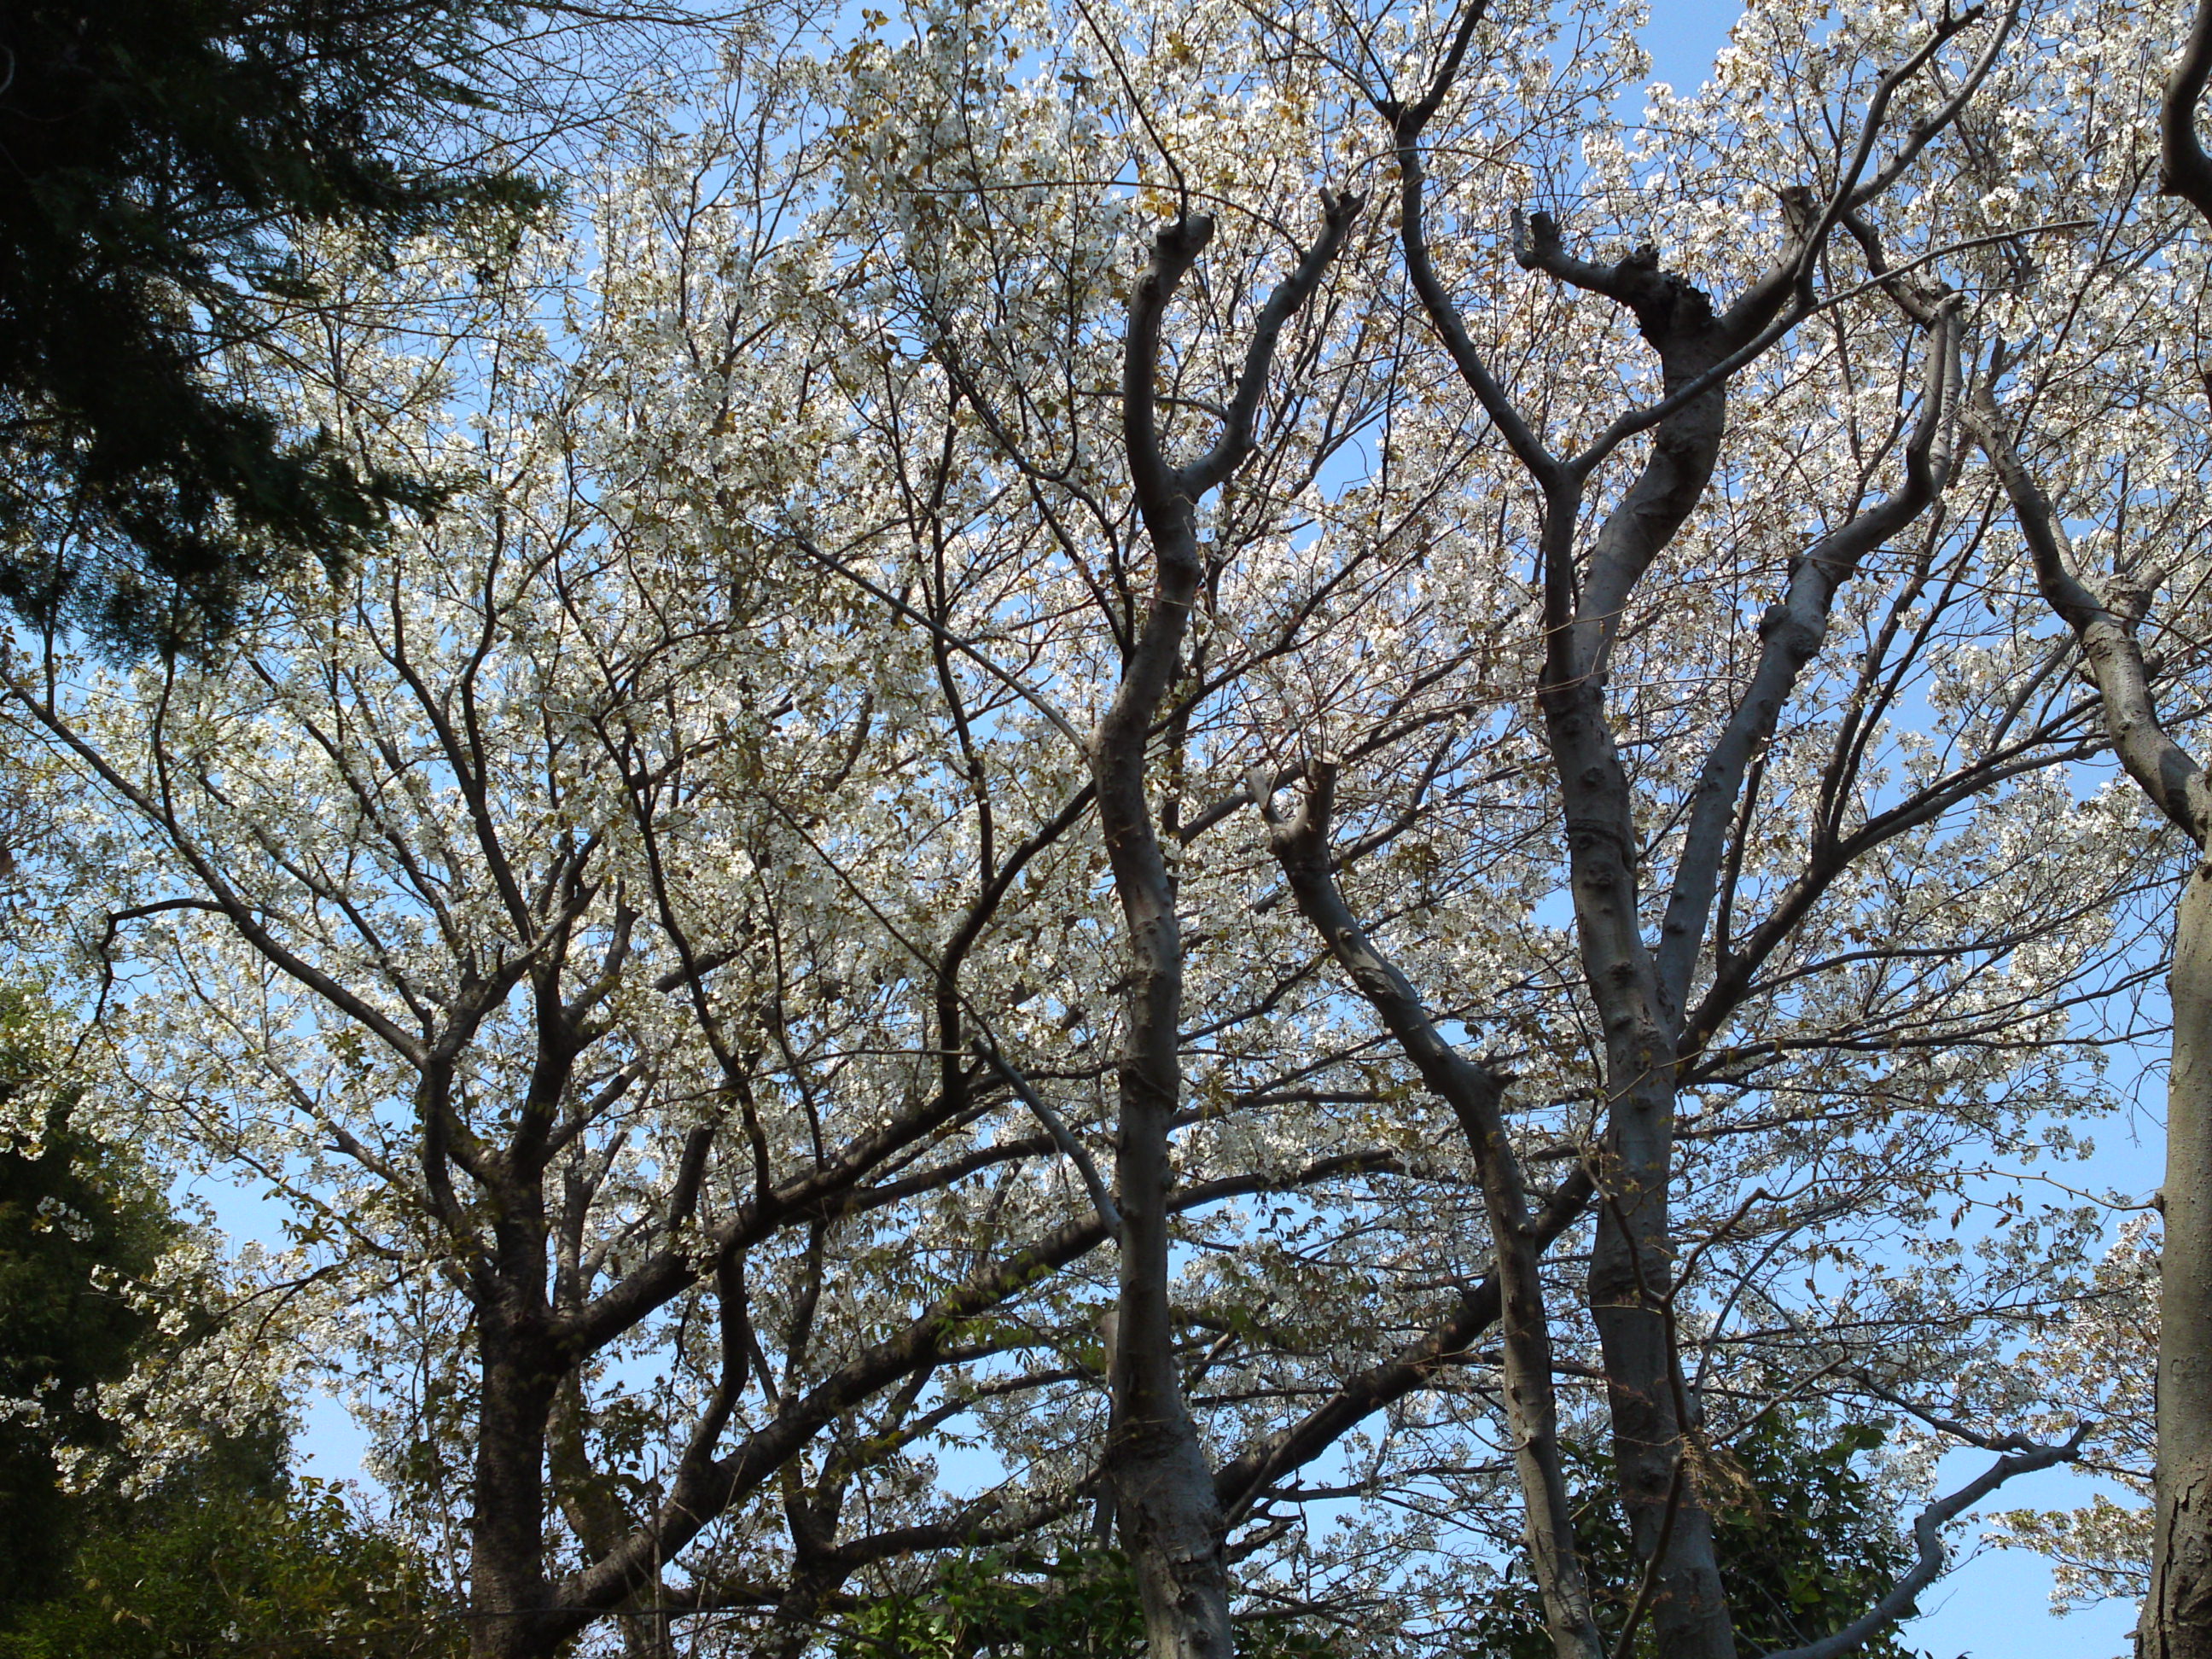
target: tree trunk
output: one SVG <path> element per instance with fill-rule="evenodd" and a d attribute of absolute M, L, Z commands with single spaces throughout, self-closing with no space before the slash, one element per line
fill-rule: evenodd
<path fill-rule="evenodd" d="M 2138 1643 L 2144 1659 L 2212 1659 L 2212 865 L 2201 865 L 2190 878 L 2179 908 L 2170 988 L 2173 1025 L 2168 1098 L 2156 1419 L 2158 1455 L 2154 1567 Z"/>
<path fill-rule="evenodd" d="M 1344 243 L 1360 198 L 1323 191 L 1322 233 L 1261 307 L 1220 435 L 1209 451 L 1186 466 L 1170 464 L 1159 439 L 1156 384 L 1165 307 L 1214 233 L 1211 217 L 1184 216 L 1161 230 L 1133 299 L 1123 365 L 1122 422 L 1133 488 L 1157 563 L 1157 587 L 1123 666 L 1122 681 L 1089 744 L 1100 824 L 1123 917 L 1130 957 L 1118 1083 L 1117 1199 L 1122 1228 L 1108 1463 L 1118 1522 L 1136 1572 L 1152 1659 L 1230 1659 L 1233 1652 L 1224 1524 L 1212 1473 L 1182 1394 L 1169 1297 L 1171 1128 L 1181 1091 L 1182 944 L 1176 909 L 1176 881 L 1154 820 L 1146 775 L 1153 726 L 1180 667 L 1189 617 L 1204 579 L 1196 507 L 1252 451 L 1254 426 L 1282 328 L 1309 299 Z"/>
<path fill-rule="evenodd" d="M 2138 1651 L 2147 1659 L 2212 1659 L 2212 863 L 2194 871 L 2179 906 L 2170 988 L 2173 1030 L 2168 1099 L 2156 1415 L 2156 1513 L 2152 1583 L 2138 1626 Z M 2212 224 L 2212 164 L 2197 134 L 2197 112 L 2212 76 L 2212 0 L 2197 0 L 2189 33 L 2164 88 L 2160 111 L 2161 193 L 2186 200 Z M 2201 773 L 2155 750 L 2138 730 L 2114 731 L 2116 747 L 2148 795 L 2202 848 L 2211 849 Z M 2118 676 L 2092 653 L 2112 717 Z M 2046 536 L 2053 551 L 2038 546 L 2039 564 L 2057 564 L 2063 532 Z M 2121 667 L 2141 673 L 2140 659 L 2107 651 Z M 2088 646 L 2091 634 L 2077 621 L 2076 631 Z"/>
<path fill-rule="evenodd" d="M 1735 1652 L 1729 1613 L 1717 1563 L 1709 1510 L 1699 1485 L 1690 1433 L 1677 1407 L 1678 1363 L 1660 1303 L 1672 1285 L 1664 1251 L 1663 1218 L 1654 1227 L 1633 1190 L 1614 1202 L 1610 1181 L 1599 1217 L 1588 1293 L 1606 1370 L 1618 1486 L 1637 1556 L 1650 1577 L 1649 1611 L 1661 1654 L 1674 1659 L 1708 1655 L 1729 1659 Z"/>
<path fill-rule="evenodd" d="M 545 1504 L 544 1457 L 556 1377 L 511 1329 L 486 1311 L 478 1337 L 480 1389 L 471 1536 L 471 1659 L 541 1659 L 550 1647 L 541 1626 L 550 1609 L 551 1594 L 545 1571 L 544 1535 Z"/>
<path fill-rule="evenodd" d="M 2179 906 L 2169 981 L 2172 1027 L 2166 1138 L 2156 1418 L 2156 1511 L 2151 1586 L 2137 1625 L 2140 1659 L 2212 1659 L 2212 863 L 2201 863 L 2190 877 Z M 2212 788 L 2200 763 L 2165 730 L 2136 631 L 2148 596 L 2108 598 L 2077 571 L 2063 520 L 2026 466 L 1986 387 L 1968 410 L 1968 427 L 1988 455 L 2014 510 L 2045 599 L 2074 633 L 2100 694 L 2104 722 L 2116 756 L 2148 799 L 2202 851 L 2212 843 Z M 2212 61 L 2212 6 L 2206 6 L 2176 82 L 2181 117 L 2191 117 L 2197 94 L 2182 83 Z M 2166 137 L 2195 153 L 2194 132 L 2178 133 L 2170 100 Z"/>
<path fill-rule="evenodd" d="M 1493 1067 L 1468 1060 L 1445 1040 L 1409 979 L 1371 941 L 1334 880 L 1328 829 L 1337 768 L 1323 757 L 1310 764 L 1307 800 L 1293 822 L 1275 816 L 1262 775 L 1249 789 L 1271 826 L 1270 840 L 1299 906 L 1333 956 L 1380 1015 L 1432 1092 L 1453 1109 L 1477 1162 L 1496 1261 L 1504 1407 L 1524 1507 L 1524 1535 L 1543 1607 L 1546 1629 L 1559 1659 L 1599 1659 L 1602 1649 L 1581 1562 L 1559 1453 L 1553 1347 L 1540 1272 L 1543 1240 L 1529 1212 L 1525 1177 L 1502 1110 L 1507 1078 Z"/>
<path fill-rule="evenodd" d="M 1111 1379 L 1115 1415 L 1106 1456 L 1117 1519 L 1137 1577 L 1150 1655 L 1155 1659 L 1229 1659 L 1233 1651 L 1223 1523 L 1209 1468 L 1181 1393 L 1170 1297 L 1169 1201 L 1173 1181 L 1169 1133 L 1180 1095 L 1181 941 L 1174 907 L 1175 888 L 1139 789 L 1133 801 L 1103 786 L 1099 798 L 1133 951 L 1123 1053 L 1117 1067 L 1120 1114 L 1115 1179 L 1121 1224 L 1116 1331 Z"/>
<path fill-rule="evenodd" d="M 1152 1659 L 1229 1659 L 1233 1651 L 1223 1525 L 1210 1470 L 1181 1392 L 1170 1302 L 1170 1127 L 1180 1097 L 1181 945 L 1174 878 L 1153 820 L 1146 776 L 1152 726 L 1179 665 L 1188 615 L 1203 579 L 1194 513 L 1201 489 L 1164 461 L 1152 419 L 1160 323 L 1170 296 L 1212 235 L 1211 219 L 1182 219 L 1161 232 L 1133 306 L 1123 389 L 1123 419 L 1133 481 L 1156 557 L 1158 586 L 1116 695 L 1091 738 L 1091 758 L 1101 829 L 1121 908 L 1129 953 L 1121 1048 L 1116 1068 L 1119 1115 L 1115 1182 L 1121 1225 L 1116 1334 L 1111 1371 L 1112 1416 L 1106 1460 L 1118 1525 L 1135 1571 Z"/>
<path fill-rule="evenodd" d="M 1541 700 L 1565 805 L 1581 963 L 1605 1030 L 1608 1109 L 1598 1179 L 1600 1218 L 1587 1291 L 1606 1376 L 1619 1492 L 1647 1579 L 1635 1599 L 1635 1615 L 1647 1610 L 1666 1659 L 1735 1659 L 1733 1632 L 1690 1439 L 1694 1425 L 1670 1323 L 1674 1252 L 1670 1215 L 1677 1018 L 1667 1005 L 1639 926 L 1638 849 L 1628 781 L 1607 725 L 1599 650 L 1577 661 L 1553 660 Z"/>

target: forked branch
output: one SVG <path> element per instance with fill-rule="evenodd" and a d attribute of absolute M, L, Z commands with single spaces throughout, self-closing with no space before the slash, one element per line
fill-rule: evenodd
<path fill-rule="evenodd" d="M 2209 158 L 2197 133 L 2197 114 L 2209 80 L 2212 80 L 2212 0 L 2200 0 L 2188 38 L 2166 84 L 2160 113 L 2161 149 L 2160 192 L 2185 199 L 2209 220 L 2212 220 L 2212 156 Z"/>
<path fill-rule="evenodd" d="M 2163 815 L 2202 849 L 2212 830 L 2212 790 L 2201 763 L 2171 736 L 2160 718 L 2148 668 L 2136 629 L 2141 615 L 2132 597 L 2115 604 L 2079 576 L 2061 518 L 2025 464 L 1985 383 L 1978 390 L 1967 410 L 1968 429 L 1992 462 L 2031 552 L 2039 584 L 2048 603 L 2075 635 L 2100 693 L 2107 732 L 2118 758 Z"/>
<path fill-rule="evenodd" d="M 1948 1565 L 1948 1551 L 1941 1534 L 1945 1525 L 2014 1477 L 2078 1459 L 2088 1425 L 2083 1425 L 2061 1446 L 2024 1444 L 2023 1449 L 2009 1452 L 1965 1487 L 1929 1504 L 1915 1521 L 1916 1562 L 1868 1613 L 1828 1637 L 1794 1648 L 1770 1652 L 1763 1659 L 1842 1659 L 1915 1610 L 1917 1595 L 1941 1576 Z"/>

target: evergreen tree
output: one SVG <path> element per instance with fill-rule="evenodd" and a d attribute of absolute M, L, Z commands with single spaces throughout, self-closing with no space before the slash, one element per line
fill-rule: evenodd
<path fill-rule="evenodd" d="M 70 1560 L 43 1599 L 22 1607 L 0 1632 L 0 1659 L 215 1659 L 216 1656 L 254 1656 L 256 1659 L 447 1659 L 466 1650 L 466 1622 L 455 1599 L 439 1588 L 420 1553 L 361 1518 L 337 1487 L 285 1473 L 282 1437 L 264 1434 L 220 1447 L 135 1500 L 96 1499 Z"/>
<path fill-rule="evenodd" d="M 174 1231 L 157 1188 L 125 1153 L 82 1132 L 71 1120 L 77 1102 L 64 1094 L 46 1106 L 34 1142 L 0 1147 L 0 1398 L 9 1408 L 0 1419 L 0 1513 L 8 1516 L 12 1543 L 0 1553 L 0 1613 L 49 1588 L 68 1558 L 76 1533 L 76 1508 L 58 1487 L 56 1449 L 93 1450 L 108 1433 L 90 1405 L 91 1390 L 127 1371 L 149 1320 L 125 1294 L 125 1285 L 148 1277 Z M 0 1088 L 12 1094 L 31 1085 L 42 1065 L 35 1005 L 21 993 L 0 994 Z"/>
<path fill-rule="evenodd" d="M 1127 1559 L 1121 1551 L 1064 1545 L 1050 1554 L 1036 1549 L 982 1552 L 937 1563 L 926 1589 L 860 1599 L 831 1631 L 829 1647 L 835 1659 L 1139 1659 L 1146 1646 L 1137 1588 Z M 1344 1659 L 1345 1650 L 1318 1617 L 1255 1611 L 1237 1617 L 1237 1652 L 1248 1659 Z"/>
<path fill-rule="evenodd" d="M 1915 1552 L 1891 1501 L 1863 1466 L 1887 1437 L 1884 1428 L 1864 1421 L 1831 1425 L 1805 1413 L 1767 1412 L 1723 1448 L 1711 1449 L 1703 1476 L 1713 1512 L 1716 1548 L 1741 1652 L 1758 1653 L 1799 1646 L 1833 1632 L 1866 1612 L 1911 1566 Z M 1583 1478 L 1573 1498 L 1578 1540 L 1607 1651 L 1614 1650 L 1642 1576 L 1627 1528 L 1614 1498 L 1611 1458 L 1601 1449 L 1580 1449 L 1571 1455 Z M 1550 1659 L 1554 1650 L 1526 1564 L 1517 1562 L 1469 1633 L 1469 1659 Z M 1922 1659 L 1893 1628 L 1873 1638 L 1858 1650 L 1869 1659 Z M 1651 1656 L 1658 1651 L 1648 1618 L 1640 1622 L 1633 1652 Z"/>
<path fill-rule="evenodd" d="M 347 223 L 385 247 L 478 208 L 519 209 L 544 193 L 513 174 L 441 156 L 441 133 L 483 98 L 473 70 L 495 32 L 523 11 L 501 0 L 17 0 L 0 10 L 0 599 L 36 626 L 77 625 L 113 649 L 175 649 L 221 628 L 255 579 L 309 558 L 336 567 L 374 538 L 391 510 L 432 505 L 425 483 L 353 462 L 328 432 L 289 432 L 276 414 L 225 389 L 210 368 L 220 352 L 257 332 L 271 299 L 304 295 L 294 235 L 311 223 Z"/>
<path fill-rule="evenodd" d="M 70 1454 L 112 1449 L 113 1431 L 95 1407 L 98 1386 L 205 1334 L 204 1312 L 187 1308 L 182 1328 L 156 1319 L 142 1290 L 182 1232 L 154 1169 L 82 1126 L 89 1103 L 75 1089 L 55 1087 L 44 1010 L 33 995 L 0 991 L 0 1097 L 15 1102 L 18 1139 L 0 1144 L 0 1397 L 13 1408 L 0 1416 L 0 1513 L 8 1518 L 9 1546 L 0 1553 L 0 1659 L 186 1659 L 186 1656 L 250 1654 L 276 1659 L 428 1659 L 465 1648 L 465 1625 L 420 1555 L 361 1518 L 336 1487 L 290 1474 L 283 1423 L 265 1418 L 240 1432 L 208 1434 L 203 1449 L 126 1491 L 112 1482 L 65 1491 L 58 1471 Z"/>

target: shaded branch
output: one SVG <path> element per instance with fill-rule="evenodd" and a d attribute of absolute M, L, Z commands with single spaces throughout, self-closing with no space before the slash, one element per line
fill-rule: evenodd
<path fill-rule="evenodd" d="M 2161 149 L 2160 193 L 2185 198 L 2209 220 L 2212 220 L 2212 157 L 2208 157 L 2197 132 L 2197 111 L 2212 71 L 2212 0 L 2199 0 L 2189 35 L 2166 84 L 2160 112 Z"/>
<path fill-rule="evenodd" d="M 1915 1564 L 1867 1613 L 1828 1637 L 1794 1648 L 1769 1652 L 1762 1659 L 1842 1659 L 1915 1610 L 1917 1595 L 1941 1576 L 1948 1563 L 1948 1550 L 1941 1534 L 1943 1526 L 2015 1476 L 2077 1460 L 2088 1429 L 2085 1423 L 2062 1446 L 2025 1445 L 2026 1449 L 2008 1453 L 1967 1486 L 1926 1507 L 1913 1525 L 1917 1555 Z"/>

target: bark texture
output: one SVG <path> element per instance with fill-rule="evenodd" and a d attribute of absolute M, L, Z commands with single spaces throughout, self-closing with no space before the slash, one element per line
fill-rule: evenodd
<path fill-rule="evenodd" d="M 545 1652 L 548 1635 L 540 1627 L 551 1598 L 544 1569 L 544 1485 L 540 1474 L 556 1382 L 549 1367 L 531 1362 L 526 1342 L 489 1320 L 479 1338 L 481 1401 L 473 1492 L 471 1659 L 521 1659 Z"/>
<path fill-rule="evenodd" d="M 2154 1558 L 2150 1590 L 2140 1624 L 2140 1648 L 2146 1659 L 2212 1659 L 2212 866 L 2202 866 L 2191 875 L 2179 906 L 2170 983 L 2173 1024 L 2167 1116 L 2159 1362 L 2156 1396 L 2157 1463 Z"/>
<path fill-rule="evenodd" d="M 1170 1129 L 1180 1102 L 1182 948 L 1176 908 L 1176 882 L 1151 803 L 1147 778 L 1154 726 L 1178 671 L 1191 613 L 1206 575 L 1198 537 L 1197 505 L 1251 453 L 1255 424 L 1282 330 L 1311 295 L 1344 242 L 1359 200 L 1325 195 L 1321 235 L 1262 306 L 1220 434 L 1208 452 L 1184 466 L 1168 461 L 1158 423 L 1157 380 L 1165 308 L 1214 233 L 1211 217 L 1185 215 L 1161 231 L 1132 301 L 1121 386 L 1124 440 L 1136 501 L 1154 553 L 1157 580 L 1116 694 L 1090 742 L 1099 819 L 1129 949 L 1121 1048 L 1115 1065 L 1119 1123 L 1115 1169 L 1121 1249 L 1107 1468 L 1118 1522 L 1136 1575 L 1152 1659 L 1227 1659 L 1233 1650 L 1224 1523 L 1212 1474 L 1182 1395 L 1170 1290 Z"/>
<path fill-rule="evenodd" d="M 2157 1395 L 2156 1516 L 2151 1586 L 2138 1626 L 2138 1647 L 2145 1659 L 2212 1659 L 2212 865 L 2193 872 L 2179 907 L 2170 983 L 2173 1031 L 2169 1088 Z M 2073 626 L 2096 675 L 2123 762 L 2166 814 L 2203 849 L 2212 825 L 2203 772 L 2160 729 L 2148 695 L 2144 664 L 2126 616 L 2108 620 L 2061 602 L 2075 595 L 2053 592 L 2051 574 L 2071 576 L 2059 560 L 2063 535 L 2045 511 L 2036 552 L 2046 593 Z M 2199 0 L 2184 49 L 2166 82 L 2161 112 L 2162 192 L 2182 198 L 2212 223 L 2212 167 L 2197 133 L 2197 112 L 2212 72 L 2212 0 Z M 2027 526 L 2039 503 L 2023 478 L 2005 478 Z"/>
<path fill-rule="evenodd" d="M 1608 1109 L 1599 1157 L 1600 1209 L 1586 1295 L 1600 1338 L 1620 1494 L 1638 1557 L 1646 1563 L 1650 1613 L 1662 1651 L 1687 1659 L 1734 1659 L 1733 1630 L 1692 1455 L 1698 1415 L 1683 1382 L 1674 1324 L 1674 1254 L 1670 1208 L 1679 1011 L 1665 995 L 1640 922 L 1640 852 L 1629 781 L 1607 716 L 1606 665 L 1619 620 L 1642 577 L 1689 515 L 1712 475 L 1725 422 L 1724 393 L 1718 387 L 1698 395 L 1659 425 L 1644 471 L 1579 558 L 1575 532 L 1581 506 L 1581 478 L 1569 475 L 1545 492 L 1547 658 L 1537 697 L 1559 790 L 1581 963 L 1604 1033 Z M 1556 228 L 1539 216 L 1523 259 L 1626 305 L 1660 356 L 1669 391 L 1686 386 L 1723 358 L 1739 337 L 1717 319 L 1705 295 L 1661 269 L 1649 249 L 1610 269 L 1588 266 L 1560 252 Z"/>

